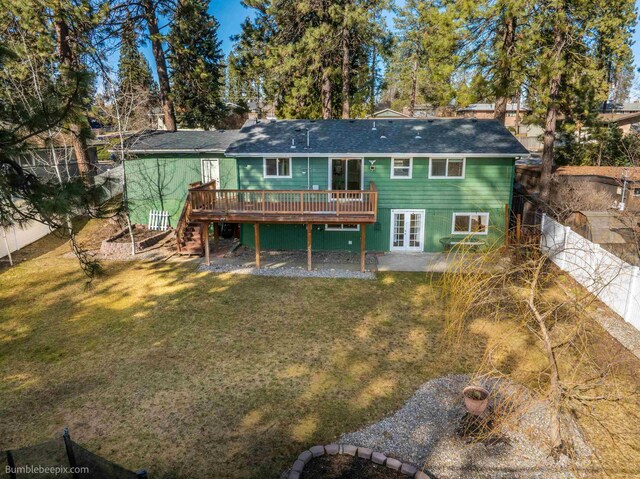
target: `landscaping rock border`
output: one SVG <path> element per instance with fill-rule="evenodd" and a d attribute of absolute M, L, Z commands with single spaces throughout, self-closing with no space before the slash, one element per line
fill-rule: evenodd
<path fill-rule="evenodd" d="M 116 256 L 124 254 L 128 256 L 131 252 L 131 243 L 127 242 L 123 243 L 115 242 L 124 236 L 129 234 L 128 228 L 125 228 L 114 235 L 102 241 L 100 249 L 100 255 L 110 256 L 114 255 Z M 136 252 L 141 252 L 157 243 L 172 233 L 173 230 L 167 229 L 140 241 L 135 241 L 135 248 Z M 133 225 L 133 229 L 142 228 L 138 225 Z"/>
<path fill-rule="evenodd" d="M 367 460 L 379 465 L 383 465 L 390 469 L 397 471 L 413 479 L 429 479 L 435 477 L 429 473 L 419 470 L 415 465 L 408 463 L 404 463 L 396 459 L 388 457 L 384 454 L 374 451 L 370 448 L 362 447 L 346 444 L 337 444 L 333 443 L 325 446 L 317 445 L 312 447 L 302 452 L 294 462 L 288 474 L 282 477 L 290 479 L 300 479 L 305 466 L 314 458 L 326 455 L 336 455 L 340 454 L 349 455 Z"/>

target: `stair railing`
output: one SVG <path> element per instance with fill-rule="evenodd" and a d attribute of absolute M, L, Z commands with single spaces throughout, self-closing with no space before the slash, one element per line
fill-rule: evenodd
<path fill-rule="evenodd" d="M 178 252 L 181 253 L 182 249 L 183 236 L 190 221 L 193 208 L 194 194 L 193 196 L 192 191 L 205 190 L 215 190 L 216 182 L 213 180 L 204 184 L 200 182 L 190 184 L 187 193 L 184 204 L 176 229 L 176 237 Z"/>

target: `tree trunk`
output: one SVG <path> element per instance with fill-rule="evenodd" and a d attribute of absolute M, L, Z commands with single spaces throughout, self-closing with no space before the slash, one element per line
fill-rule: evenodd
<path fill-rule="evenodd" d="M 342 54 L 343 52 L 342 61 L 342 119 L 350 119 L 350 98 L 351 76 L 350 39 L 349 29 L 345 26 L 342 32 Z"/>
<path fill-rule="evenodd" d="M 504 30 L 501 57 L 501 61 L 498 63 L 499 67 L 499 78 L 497 88 L 497 95 L 495 103 L 494 118 L 498 120 L 504 125 L 505 123 L 508 103 L 510 99 L 510 94 L 513 90 L 513 85 L 511 61 L 515 45 L 516 23 L 516 18 L 505 13 Z"/>
<path fill-rule="evenodd" d="M 418 60 L 417 53 L 414 58 L 411 75 L 412 85 L 411 89 L 411 93 L 408 111 L 410 117 L 413 117 L 415 109 L 416 104 L 417 90 L 417 80 Z"/>
<path fill-rule="evenodd" d="M 147 22 L 149 34 L 159 82 L 160 98 L 162 106 L 165 126 L 167 131 L 177 131 L 174 105 L 171 96 L 171 91 L 166 60 L 163 48 L 156 15 L 155 9 L 151 0 L 144 0 L 145 17 Z"/>
<path fill-rule="evenodd" d="M 88 148 L 86 138 L 86 131 L 87 125 L 78 120 L 72 120 L 68 126 L 71 133 L 71 139 L 79 174 L 85 183 L 89 185 L 93 184 L 93 175 L 95 171 L 88 154 Z M 70 79 L 70 75 L 79 74 L 77 58 L 71 47 L 69 36 L 69 29 L 68 25 L 64 19 L 59 17 L 55 21 L 55 27 L 58 51 L 61 64 L 66 71 L 65 74 L 67 83 Z"/>
<path fill-rule="evenodd" d="M 555 27 L 554 42 L 554 48 L 551 59 L 554 73 L 549 82 L 549 95 L 546 114 L 543 142 L 542 165 L 541 170 L 539 200 L 545 206 L 549 200 L 552 175 L 554 147 L 556 127 L 558 111 L 558 103 L 562 78 L 562 72 L 559 66 L 560 60 L 564 49 L 565 35 L 560 24 L 558 18 L 558 22 Z M 563 12 L 560 8 L 558 12 L 558 16 L 562 16 Z"/>
<path fill-rule="evenodd" d="M 330 76 L 330 71 L 328 67 L 325 67 L 322 72 L 321 95 L 322 111 L 322 115 L 323 119 L 328 119 L 332 118 L 332 99 L 333 87 L 332 82 Z"/>
<path fill-rule="evenodd" d="M 370 102 L 369 113 L 371 114 L 375 113 L 376 101 L 376 78 L 377 50 L 377 46 L 374 42 L 372 51 L 371 74 L 370 98 Z"/>
<path fill-rule="evenodd" d="M 550 435 L 552 450 L 554 456 L 563 450 L 563 443 L 561 435 L 561 425 L 560 418 L 562 403 L 562 386 L 553 344 L 544 317 L 538 308 L 535 301 L 536 290 L 538 289 L 541 271 L 545 263 L 539 260 L 534 269 L 532 280 L 529 286 L 529 292 L 527 300 L 527 304 L 535 319 L 539 330 L 544 350 L 548 360 L 550 368 L 549 372 L 550 386 L 549 399 L 551 416 L 550 419 Z"/>

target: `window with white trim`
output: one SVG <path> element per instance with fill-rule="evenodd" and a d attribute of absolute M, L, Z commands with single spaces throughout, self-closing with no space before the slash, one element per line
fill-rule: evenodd
<path fill-rule="evenodd" d="M 325 230 L 328 231 L 359 231 L 360 229 L 360 225 L 356 224 L 326 224 L 325 226 Z"/>
<path fill-rule="evenodd" d="M 391 169 L 391 178 L 396 179 L 412 179 L 412 158 L 392 158 L 391 161 L 392 162 Z"/>
<path fill-rule="evenodd" d="M 461 158 L 430 158 L 429 178 L 432 179 L 442 178 L 451 179 L 460 179 L 464 178 L 465 164 L 465 159 Z"/>
<path fill-rule="evenodd" d="M 454 213 L 452 223 L 452 234 L 479 234 L 484 235 L 488 234 L 489 217 L 489 213 Z"/>
<path fill-rule="evenodd" d="M 635 197 L 640 196 L 640 188 L 633 188 L 633 196 Z"/>
<path fill-rule="evenodd" d="M 291 158 L 264 158 L 264 162 L 263 166 L 264 172 L 264 178 L 291 178 Z"/>

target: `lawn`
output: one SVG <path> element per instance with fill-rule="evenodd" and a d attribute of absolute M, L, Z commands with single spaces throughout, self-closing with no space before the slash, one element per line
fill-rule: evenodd
<path fill-rule="evenodd" d="M 443 313 L 436 286 L 422 274 L 383 274 L 375 281 L 315 279 L 291 279 L 195 273 L 193 263 L 156 263 L 134 262 L 105 264 L 106 275 L 87 287 L 75 260 L 60 257 L 67 247 L 59 244 L 55 250 L 0 273 L 0 450 L 28 445 L 49 439 L 69 425 L 73 439 L 99 454 L 130 469 L 147 468 L 152 477 L 276 477 L 303 449 L 317 443 L 328 443 L 349 432 L 376 421 L 400 407 L 424 381 L 440 376 L 474 371 L 486 348 L 508 343 L 511 334 L 516 340 L 504 360 L 513 369 L 533 368 L 540 356 L 532 341 L 523 340 L 517 331 L 479 323 L 471 326 L 463 349 L 450 347 L 442 340 Z M 616 345 L 602 333 L 598 335 L 599 348 L 610 349 Z M 98 227 L 91 223 L 85 229 L 89 231 Z"/>

